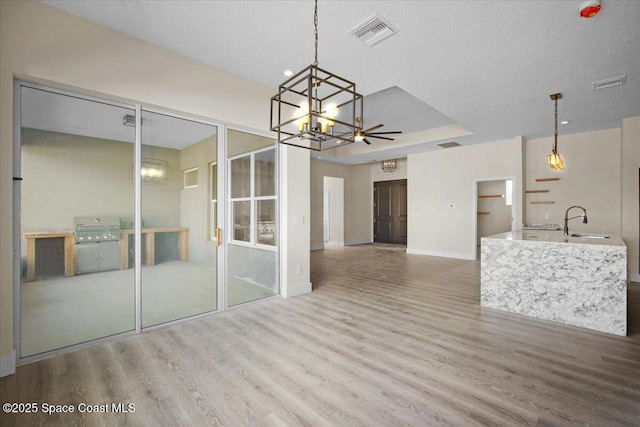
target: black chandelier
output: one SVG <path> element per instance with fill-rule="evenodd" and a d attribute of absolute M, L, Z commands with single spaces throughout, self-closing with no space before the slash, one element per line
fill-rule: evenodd
<path fill-rule="evenodd" d="M 356 91 L 356 84 L 333 73 L 318 67 L 318 15 L 317 0 L 315 0 L 314 17 L 314 33 L 315 37 L 314 62 L 282 83 L 279 87 L 278 93 L 271 98 L 271 130 L 277 132 L 280 143 L 317 151 L 321 151 L 363 140 L 363 96 Z"/>

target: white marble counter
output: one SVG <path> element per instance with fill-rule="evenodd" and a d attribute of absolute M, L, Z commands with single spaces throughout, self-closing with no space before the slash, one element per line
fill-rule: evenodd
<path fill-rule="evenodd" d="M 608 238 L 594 238 L 565 236 L 563 231 L 543 230 L 526 230 L 522 231 L 508 232 L 486 237 L 491 239 L 508 240 L 532 241 L 583 244 L 594 245 L 617 246 L 626 247 L 624 241 L 618 236 L 612 235 Z M 599 234 L 594 235 L 609 235 L 603 233 Z"/>
<path fill-rule="evenodd" d="M 627 250 L 623 240 L 616 236 L 605 239 L 598 239 L 564 236 L 562 231 L 531 230 L 505 233 L 481 239 L 481 305 L 538 318 L 619 335 L 626 335 L 627 313 Z"/>

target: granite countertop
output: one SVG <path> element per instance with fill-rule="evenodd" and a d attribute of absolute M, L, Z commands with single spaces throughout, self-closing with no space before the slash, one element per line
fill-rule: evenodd
<path fill-rule="evenodd" d="M 532 241 L 575 244 L 597 245 L 610 246 L 626 246 L 624 242 L 619 236 L 607 234 L 610 238 L 592 238 L 565 236 L 563 231 L 535 230 L 519 230 L 521 231 L 508 232 L 485 237 L 483 238 L 502 240 L 527 241 Z M 591 234 L 605 234 L 607 233 L 588 233 Z"/>

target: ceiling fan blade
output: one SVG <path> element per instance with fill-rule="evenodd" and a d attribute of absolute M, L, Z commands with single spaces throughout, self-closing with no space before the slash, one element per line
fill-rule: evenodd
<path fill-rule="evenodd" d="M 385 137 L 373 135 L 366 135 L 367 137 L 380 139 L 393 141 L 395 139 L 393 138 Z"/>
<path fill-rule="evenodd" d="M 371 144 L 366 138 L 363 138 L 363 143 L 364 141 L 367 145 L 371 145 Z"/>
<path fill-rule="evenodd" d="M 378 124 L 378 125 L 372 127 L 365 130 L 361 131 L 363 133 L 367 133 L 371 131 L 379 128 L 385 125 L 381 124 Z"/>
<path fill-rule="evenodd" d="M 403 132 L 401 131 L 387 131 L 383 132 L 366 132 L 367 135 L 374 135 L 391 134 L 400 134 Z"/>

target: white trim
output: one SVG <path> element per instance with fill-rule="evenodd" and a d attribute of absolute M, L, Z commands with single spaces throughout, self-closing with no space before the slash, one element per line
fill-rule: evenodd
<path fill-rule="evenodd" d="M 629 276 L 629 281 L 632 282 L 640 283 L 640 273 L 629 273 L 628 278 Z"/>
<path fill-rule="evenodd" d="M 320 245 L 313 245 L 310 247 L 310 251 L 313 251 L 324 250 L 325 248 L 324 244 Z"/>
<path fill-rule="evenodd" d="M 12 337 L 14 357 L 21 352 L 21 291 L 20 280 L 22 272 L 21 249 L 22 242 L 21 229 L 21 181 L 13 181 L 12 187 L 13 193 L 13 238 L 12 236 L 13 264 L 13 322 Z M 21 94 L 22 82 L 14 78 L 13 109 L 13 177 L 22 177 L 21 166 Z M 0 359 L 0 377 L 4 376 L 4 370 L 6 366 L 4 359 Z M 15 360 L 13 366 L 13 372 L 15 372 Z M 7 371 L 8 376 L 11 371 Z"/>
<path fill-rule="evenodd" d="M 345 241 L 344 244 L 346 246 L 360 245 L 364 244 L 368 244 L 373 243 L 373 240 L 369 239 L 364 239 L 366 240 L 361 240 Z"/>
<path fill-rule="evenodd" d="M 142 191 L 141 187 L 142 183 L 141 169 L 142 165 L 142 108 L 140 104 L 136 104 L 135 109 L 135 125 L 134 158 L 134 283 L 135 331 L 138 335 L 142 330 L 142 275 L 141 271 L 142 261 L 142 236 L 141 232 L 142 228 Z M 128 247 L 128 236 L 126 244 Z"/>
<path fill-rule="evenodd" d="M 231 245 L 244 247 L 258 249 L 271 252 L 276 252 L 277 250 L 277 244 L 276 246 L 260 244 L 252 244 L 248 242 L 245 242 L 236 240 L 235 240 L 228 241 L 228 244 Z"/>
<path fill-rule="evenodd" d="M 240 158 L 249 156 L 255 154 L 261 153 L 270 150 L 275 149 L 277 143 L 274 139 L 274 144 L 272 145 L 262 147 L 255 150 L 249 151 L 243 153 L 237 154 L 231 157 L 227 158 L 227 160 L 235 160 Z M 271 138 L 271 136 L 267 136 L 259 134 L 254 132 L 246 131 L 238 131 L 240 132 L 262 137 L 267 138 Z"/>
<path fill-rule="evenodd" d="M 303 283 L 291 286 L 282 286 L 282 296 L 286 298 L 293 297 L 304 294 L 312 292 L 312 286 L 311 282 Z"/>
<path fill-rule="evenodd" d="M 217 293 L 217 307 L 218 311 L 225 311 L 227 308 L 227 266 L 228 236 L 225 238 L 228 216 L 228 191 L 227 172 L 228 164 L 225 160 L 227 153 L 227 126 L 224 124 L 220 124 L 217 129 L 216 146 L 217 180 L 217 200 L 222 202 L 216 203 L 217 207 L 217 227 L 221 229 L 220 236 L 220 242 L 216 242 L 216 261 L 217 277 L 216 281 Z"/>
<path fill-rule="evenodd" d="M 411 249 L 407 248 L 406 252 L 407 254 L 422 255 L 440 257 L 460 259 L 467 260 L 475 260 L 476 258 L 475 253 L 458 253 L 438 251 L 421 250 L 417 249 Z"/>
<path fill-rule="evenodd" d="M 326 241 L 327 245 L 336 246 L 345 246 L 345 242 L 343 241 L 331 241 L 331 240 L 327 242 Z"/>
<path fill-rule="evenodd" d="M 16 352 L 14 349 L 11 354 L 7 356 L 0 358 L 0 377 L 4 377 L 10 375 L 15 374 L 16 370 Z"/>

